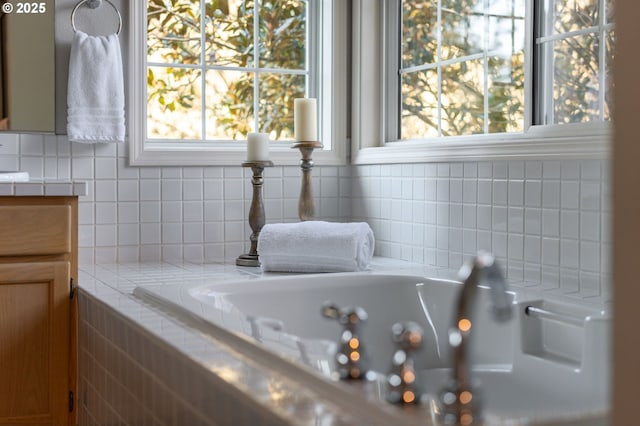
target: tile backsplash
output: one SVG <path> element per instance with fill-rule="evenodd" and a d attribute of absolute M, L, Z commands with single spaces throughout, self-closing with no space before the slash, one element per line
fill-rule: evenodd
<path fill-rule="evenodd" d="M 608 162 L 604 160 L 575 160 L 521 161 L 504 161 L 438 163 L 403 165 L 373 165 L 354 167 L 352 171 L 352 219 L 369 221 L 376 235 L 377 255 L 438 266 L 455 268 L 479 250 L 491 250 L 501 261 L 511 282 L 523 282 L 567 295 L 608 300 L 610 275 L 610 195 Z"/>
<path fill-rule="evenodd" d="M 89 194 L 79 200 L 79 242 L 81 263 L 103 263 L 171 260 L 210 261 L 231 260 L 248 251 L 250 229 L 247 220 L 252 195 L 251 170 L 240 167 L 128 167 L 127 162 L 127 146 L 114 144 L 88 145 L 69 142 L 65 136 L 21 135 L 0 135 L 0 170 L 28 170 L 32 179 L 70 179 L 87 181 Z M 349 167 L 319 167 L 314 170 L 313 190 L 316 197 L 316 212 L 325 220 L 349 220 L 351 212 L 349 194 L 351 181 Z M 266 216 L 270 222 L 296 221 L 301 169 L 297 167 L 274 167 L 265 169 L 264 200 Z"/>
<path fill-rule="evenodd" d="M 584 297 L 609 298 L 610 215 L 609 164 L 606 160 L 558 160 L 530 161 L 499 161 L 323 167 L 314 167 L 314 192 L 318 217 L 325 220 L 364 220 L 371 224 L 376 236 L 376 255 L 445 267 L 458 267 L 465 258 L 481 249 L 493 251 L 505 266 L 510 280 L 527 282 L 549 290 Z M 239 167 L 128 167 L 126 145 L 88 145 L 69 143 L 65 136 L 7 134 L 0 137 L 0 169 L 28 171 L 33 179 L 72 179 L 88 181 L 89 195 L 80 199 L 80 262 L 101 263 L 169 260 L 209 261 L 232 260 L 247 250 L 250 231 L 247 219 L 252 193 L 249 170 Z M 264 198 L 267 222 L 296 221 L 301 171 L 296 167 L 274 167 L 265 170 Z"/>

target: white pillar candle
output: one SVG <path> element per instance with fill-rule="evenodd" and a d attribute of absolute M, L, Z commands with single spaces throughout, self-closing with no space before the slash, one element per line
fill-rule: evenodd
<path fill-rule="evenodd" d="M 247 137 L 247 155 L 246 162 L 269 161 L 269 137 L 268 133 L 249 133 Z"/>
<path fill-rule="evenodd" d="M 300 141 L 317 141 L 317 112 L 316 99 L 312 98 L 299 98 L 294 100 L 294 128 L 295 140 Z"/>

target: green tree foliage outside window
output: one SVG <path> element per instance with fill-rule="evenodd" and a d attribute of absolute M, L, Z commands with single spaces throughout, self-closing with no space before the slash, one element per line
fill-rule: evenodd
<path fill-rule="evenodd" d="M 309 73 L 306 62 L 307 42 L 307 6 L 304 0 L 264 0 L 259 2 L 244 0 L 208 0 L 204 2 L 180 0 L 147 0 L 147 107 L 148 137 L 152 139 L 191 140 L 225 140 L 244 139 L 248 132 L 257 131 L 270 133 L 271 139 L 291 139 L 293 135 L 293 99 L 304 96 Z M 255 26 L 256 14 L 259 22 Z"/>
<path fill-rule="evenodd" d="M 525 0 L 437 0 L 431 1 L 401 0 L 400 115 L 400 139 L 488 133 L 519 132 L 524 130 L 525 92 Z M 613 0 L 550 0 L 538 3 L 542 14 L 537 19 L 553 22 L 536 35 L 539 50 L 550 49 L 545 58 L 541 53 L 537 58 L 548 62 L 535 68 L 537 85 L 544 88 L 537 102 L 543 116 L 553 115 L 553 119 L 533 124 L 559 124 L 609 120 L 611 103 L 611 64 L 613 60 Z"/>

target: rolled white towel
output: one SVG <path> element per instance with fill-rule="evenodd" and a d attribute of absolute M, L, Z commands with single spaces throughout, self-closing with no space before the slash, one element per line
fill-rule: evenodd
<path fill-rule="evenodd" d="M 297 223 L 289 223 L 267 224 L 261 230 L 258 241 L 258 252 L 262 271 L 299 272 L 348 272 L 365 270 L 368 266 L 373 255 L 375 242 L 373 232 L 367 223 L 342 223 L 318 221 L 306 221 Z"/>

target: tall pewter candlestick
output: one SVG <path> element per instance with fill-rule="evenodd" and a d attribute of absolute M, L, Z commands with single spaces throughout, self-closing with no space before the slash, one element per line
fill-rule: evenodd
<path fill-rule="evenodd" d="M 302 157 L 300 164 L 302 172 L 302 182 L 298 208 L 298 214 L 301 221 L 313 220 L 315 216 L 315 211 L 311 181 L 311 171 L 314 164 L 311 158 L 312 153 L 315 148 L 323 148 L 323 143 L 316 141 L 305 141 L 292 144 L 292 148 L 300 150 Z"/>
<path fill-rule="evenodd" d="M 249 253 L 241 255 L 236 259 L 236 265 L 243 266 L 260 267 L 259 256 L 257 250 L 257 246 L 259 234 L 265 223 L 265 216 L 263 199 L 262 194 L 263 180 L 263 172 L 265 167 L 273 167 L 272 161 L 250 161 L 242 163 L 242 167 L 251 167 L 253 174 L 252 181 L 253 189 L 253 195 L 248 218 L 249 224 L 253 232 L 250 237 L 251 244 Z"/>

